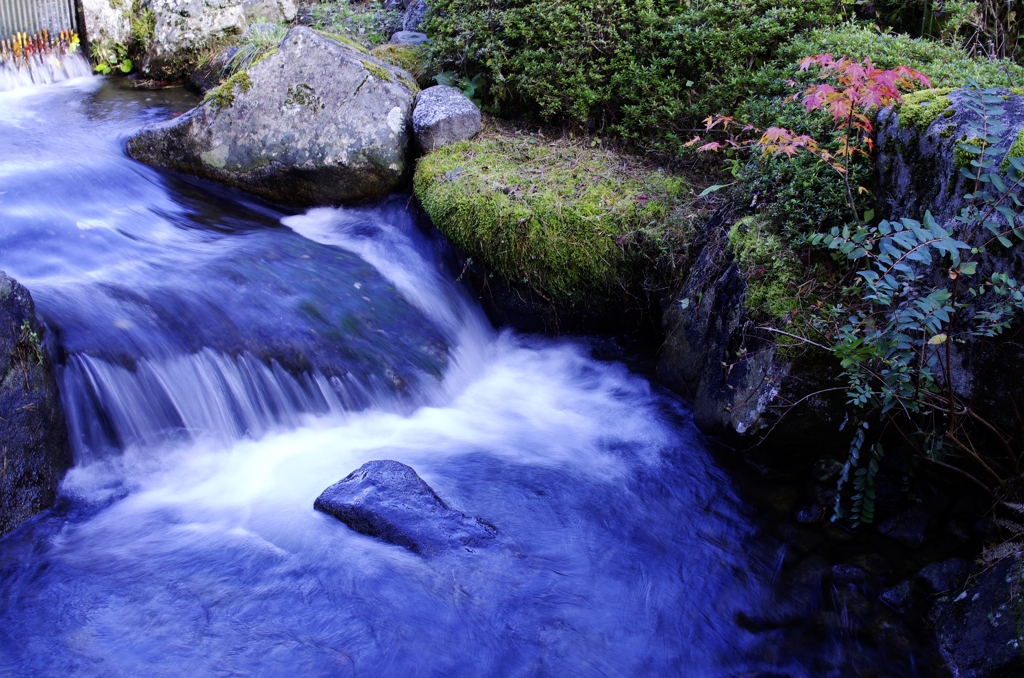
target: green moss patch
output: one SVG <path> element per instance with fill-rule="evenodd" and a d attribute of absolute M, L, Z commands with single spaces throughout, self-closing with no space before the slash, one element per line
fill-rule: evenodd
<path fill-rule="evenodd" d="M 1010 167 L 1009 158 L 1024 158 L 1024 129 L 1021 129 L 1017 134 L 1013 143 L 1007 153 L 1000 167 L 1003 172 L 1006 172 Z"/>
<path fill-rule="evenodd" d="M 361 63 L 366 70 L 374 77 L 385 82 L 393 82 L 394 79 L 391 72 L 386 68 L 378 64 L 368 60 L 361 60 Z"/>
<path fill-rule="evenodd" d="M 375 48 L 369 53 L 374 57 L 383 62 L 407 71 L 417 79 L 426 69 L 428 56 L 426 50 L 420 46 L 392 43 L 386 43 Z"/>
<path fill-rule="evenodd" d="M 973 137 L 975 138 L 964 139 L 955 146 L 954 153 L 954 163 L 957 170 L 971 167 L 971 161 L 979 157 L 980 154 L 972 152 L 963 147 L 963 143 L 983 149 L 988 145 L 982 138 Z"/>
<path fill-rule="evenodd" d="M 437 227 L 460 247 L 511 282 L 525 284 L 558 302 L 585 302 L 586 294 L 633 289 L 669 268 L 656 252 L 666 252 L 674 263 L 682 262 L 693 231 L 692 222 L 697 216 L 688 202 L 691 193 L 683 179 L 602 149 L 564 139 L 553 140 L 537 135 L 487 129 L 474 140 L 447 146 L 419 160 L 413 189 Z"/>
<path fill-rule="evenodd" d="M 371 56 L 383 62 L 401 69 L 409 74 L 409 79 L 399 74 L 399 80 L 415 94 L 420 90 L 421 86 L 428 86 L 428 55 L 426 50 L 420 46 L 392 43 L 387 43 L 377 47 L 370 52 Z"/>
<path fill-rule="evenodd" d="M 757 217 L 747 217 L 735 223 L 729 232 L 729 246 L 741 268 L 747 283 L 745 305 L 748 311 L 766 313 L 774 318 L 784 318 L 798 308 L 796 289 L 805 277 L 804 267 L 780 236 L 768 231 Z"/>
<path fill-rule="evenodd" d="M 252 82 L 248 72 L 243 70 L 233 75 L 217 88 L 207 93 L 203 101 L 204 104 L 210 102 L 218 109 L 222 109 L 230 107 L 234 102 L 236 85 L 242 93 L 248 92 L 251 88 Z"/>
<path fill-rule="evenodd" d="M 954 88 L 938 88 L 918 91 L 905 95 L 898 111 L 900 127 L 907 129 L 914 128 L 922 132 L 926 131 L 934 121 L 951 109 L 952 103 L 948 95 Z"/>
<path fill-rule="evenodd" d="M 359 52 L 365 54 L 369 54 L 369 51 L 363 46 L 348 36 L 338 33 L 316 29 L 312 29 L 317 33 L 322 36 L 338 42 Z"/>

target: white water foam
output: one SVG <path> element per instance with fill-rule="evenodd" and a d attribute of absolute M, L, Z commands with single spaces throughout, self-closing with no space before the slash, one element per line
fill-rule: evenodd
<path fill-rule="evenodd" d="M 10 60 L 0 60 L 0 92 L 9 91 L 32 86 L 52 84 L 68 80 L 92 76 L 92 69 L 83 55 L 76 53 L 62 55 L 52 54 L 33 54 L 26 59 Z"/>

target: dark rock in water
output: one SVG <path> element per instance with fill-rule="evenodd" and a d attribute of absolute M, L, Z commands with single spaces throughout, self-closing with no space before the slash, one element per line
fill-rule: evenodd
<path fill-rule="evenodd" d="M 390 42 L 398 44 L 421 45 L 430 42 L 426 33 L 415 31 L 406 31 L 402 30 L 392 35 Z"/>
<path fill-rule="evenodd" d="M 24 520 L 53 504 L 60 481 L 71 464 L 66 425 L 53 374 L 48 368 L 41 343 L 45 329 L 36 320 L 34 304 L 28 291 L 16 281 L 0 271 L 0 535 L 6 534 Z"/>
<path fill-rule="evenodd" d="M 367 463 L 341 481 L 325 490 L 314 503 L 314 508 L 337 518 L 356 531 L 408 549 L 420 555 L 435 555 L 451 549 L 471 549 L 488 545 L 497 535 L 492 526 L 448 507 L 411 467 L 392 460 L 378 460 Z"/>
<path fill-rule="evenodd" d="M 832 577 L 834 581 L 856 583 L 861 583 L 870 581 L 870 575 L 862 569 L 853 565 L 841 564 L 832 566 Z"/>
<path fill-rule="evenodd" d="M 423 0 L 414 0 L 407 5 L 403 22 L 403 27 L 404 31 L 413 32 L 422 30 L 422 26 L 427 14 L 428 8 L 427 3 Z"/>
<path fill-rule="evenodd" d="M 936 604 L 933 617 L 940 650 L 952 674 L 960 678 L 1016 678 L 1024 675 L 1024 659 L 1019 646 L 1024 643 L 1019 634 L 1019 616 L 1024 570 L 1020 559 L 1008 558 L 980 574 L 972 586 L 952 600 L 942 599 Z"/>
<path fill-rule="evenodd" d="M 811 525 L 820 523 L 824 520 L 826 509 L 824 506 L 818 503 L 814 503 L 798 511 L 795 517 L 797 522 L 806 525 Z"/>
<path fill-rule="evenodd" d="M 881 523 L 878 528 L 879 532 L 911 548 L 917 548 L 923 545 L 929 536 L 933 522 L 934 515 L 930 509 L 923 505 L 917 505 L 903 513 Z"/>
<path fill-rule="evenodd" d="M 895 611 L 907 617 L 915 618 L 921 615 L 925 608 L 925 600 L 922 592 L 912 580 L 904 580 L 894 587 L 883 592 L 880 596 L 880 600 Z"/>
<path fill-rule="evenodd" d="M 424 90 L 418 94 L 412 117 L 414 135 L 417 146 L 424 152 L 428 153 L 449 144 L 470 139 L 480 132 L 482 124 L 481 112 L 475 104 L 459 90 L 451 86 L 437 85 Z"/>
<path fill-rule="evenodd" d="M 967 562 L 958 558 L 952 558 L 942 562 L 931 563 L 920 571 L 917 578 L 930 594 L 940 594 L 954 592 L 960 589 L 966 580 L 969 573 L 969 568 Z"/>
<path fill-rule="evenodd" d="M 128 151 L 137 160 L 230 184 L 277 202 L 304 206 L 364 200 L 382 196 L 394 191 L 406 177 L 414 82 L 409 74 L 335 40 L 301 26 L 290 30 L 277 52 L 228 80 L 208 97 L 205 103 L 180 117 L 143 130 L 128 141 Z"/>

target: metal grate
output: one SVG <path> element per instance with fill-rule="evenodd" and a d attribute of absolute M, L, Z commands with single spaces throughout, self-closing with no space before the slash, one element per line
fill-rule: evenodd
<path fill-rule="evenodd" d="M 75 0 L 0 0 L 0 40 L 13 37 L 15 33 L 25 33 L 29 35 L 35 35 L 45 30 L 52 35 L 58 35 L 60 31 L 70 30 L 78 33 Z"/>

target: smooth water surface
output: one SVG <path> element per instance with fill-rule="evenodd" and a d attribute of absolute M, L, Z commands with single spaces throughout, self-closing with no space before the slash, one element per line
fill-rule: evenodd
<path fill-rule="evenodd" d="M 495 333 L 451 270 L 445 243 L 419 219 L 404 195 L 368 207 L 287 212 L 240 193 L 139 165 L 122 152 L 126 135 L 143 124 L 181 113 L 196 101 L 184 92 L 133 92 L 89 79 L 0 94 L 0 267 L 29 287 L 48 326 L 76 459 L 57 507 L 0 540 L 0 674 L 23 676 L 847 676 L 863 651 L 888 664 L 883 675 L 914 674 L 912 654 L 891 657 L 842 635 L 793 631 L 784 624 L 751 624 L 777 611 L 776 580 L 783 554 L 733 492 L 728 476 L 716 466 L 680 403 L 619 363 L 594 360 L 584 344 Z M 450 505 L 495 525 L 501 537 L 495 547 L 426 558 L 355 533 L 311 506 L 321 491 L 372 458 L 409 463 Z"/>

